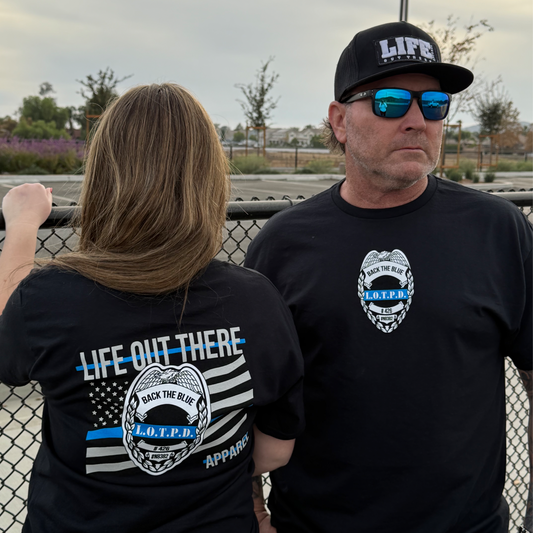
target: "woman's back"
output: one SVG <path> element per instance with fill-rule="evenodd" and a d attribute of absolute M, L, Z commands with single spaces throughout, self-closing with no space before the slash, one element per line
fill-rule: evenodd
<path fill-rule="evenodd" d="M 46 398 L 42 445 L 34 466 L 29 498 L 29 521 L 24 531 L 93 532 L 116 525 L 121 532 L 192 531 L 242 532 L 255 531 L 249 480 L 252 472 L 252 425 L 254 421 L 262 432 L 290 439 L 300 430 L 298 404 L 301 361 L 290 317 L 279 296 L 267 280 L 256 273 L 213 260 L 202 276 L 190 286 L 186 310 L 180 322 L 182 298 L 174 296 L 159 298 L 134 295 L 107 289 L 80 275 L 48 267 L 27 277 L 10 301 L 0 332 L 0 342 L 8 354 L 15 353 L 1 369 L 2 381 L 15 385 L 37 380 Z"/>

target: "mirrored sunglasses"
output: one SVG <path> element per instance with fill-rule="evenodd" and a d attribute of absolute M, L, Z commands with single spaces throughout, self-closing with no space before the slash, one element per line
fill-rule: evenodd
<path fill-rule="evenodd" d="M 390 118 L 399 118 L 404 116 L 407 112 L 412 104 L 413 98 L 417 99 L 419 107 L 425 119 L 430 120 L 442 120 L 447 116 L 451 100 L 451 94 L 440 91 L 412 91 L 404 89 L 394 88 L 382 88 L 369 90 L 355 94 L 346 99 L 343 103 L 351 103 L 366 98 L 372 97 L 372 108 L 375 115 L 379 117 Z"/>

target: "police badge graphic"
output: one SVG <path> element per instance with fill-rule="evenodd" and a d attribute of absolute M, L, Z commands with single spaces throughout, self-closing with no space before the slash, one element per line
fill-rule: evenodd
<path fill-rule="evenodd" d="M 185 363 L 180 366 L 162 366 L 156 362 L 146 367 L 136 378 L 129 389 L 126 396 L 122 421 L 124 445 L 133 463 L 147 473 L 153 475 L 160 475 L 175 467 L 188 457 L 201 443 L 211 417 L 209 392 L 203 375 L 192 365 Z"/>
<path fill-rule="evenodd" d="M 381 331 L 385 333 L 390 333 L 396 329 L 404 319 L 410 307 L 414 290 L 414 281 L 409 262 L 406 256 L 401 250 L 396 249 L 391 252 L 386 251 L 378 252 L 374 250 L 367 254 L 362 264 L 358 282 L 358 294 L 363 308 L 371 322 Z"/>

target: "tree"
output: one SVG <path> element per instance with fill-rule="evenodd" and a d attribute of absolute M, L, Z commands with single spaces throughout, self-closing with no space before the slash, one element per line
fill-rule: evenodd
<path fill-rule="evenodd" d="M 52 85 L 48 82 L 43 82 L 39 87 L 39 96 L 46 97 L 44 96 L 48 96 L 51 94 L 55 93 L 55 92 Z"/>
<path fill-rule="evenodd" d="M 225 141 L 227 136 L 228 130 L 229 132 L 229 127 L 225 125 L 223 126 L 218 129 L 221 141 Z"/>
<path fill-rule="evenodd" d="M 530 126 L 526 132 L 525 133 L 524 151 L 528 153 L 529 153 L 533 152 L 533 131 Z"/>
<path fill-rule="evenodd" d="M 117 78 L 114 71 L 108 67 L 104 70 L 100 70 L 95 78 L 91 75 L 87 75 L 85 80 L 77 80 L 82 86 L 79 92 L 86 102 L 86 106 L 88 110 L 89 114 L 101 114 L 111 100 L 118 96 L 116 89 L 117 85 L 133 75 L 129 75 L 122 78 Z"/>
<path fill-rule="evenodd" d="M 310 142 L 311 147 L 316 148 L 326 148 L 326 147 L 323 143 L 321 135 L 315 135 L 311 137 Z"/>
<path fill-rule="evenodd" d="M 22 116 L 20 120 L 13 132 L 12 131 L 13 136 L 25 139 L 57 139 L 62 138 L 69 139 L 70 137 L 64 128 L 58 128 L 55 121 L 48 121 L 41 120 L 33 121 Z"/>
<path fill-rule="evenodd" d="M 240 142 L 244 140 L 245 138 L 245 134 L 241 131 L 236 131 L 233 136 L 233 141 L 236 142 Z"/>
<path fill-rule="evenodd" d="M 13 131 L 16 127 L 18 123 L 13 119 L 9 116 L 4 117 L 0 119 L 0 137 L 10 137 Z"/>
<path fill-rule="evenodd" d="M 55 99 L 49 95 L 54 92 L 52 85 L 46 81 L 39 86 L 39 95 L 25 97 L 21 106 L 18 111 L 21 117 L 26 119 L 29 123 L 33 122 L 42 121 L 46 123 L 55 122 L 56 128 L 61 131 L 64 128 L 69 116 L 69 112 L 66 108 L 62 108 L 58 106 Z"/>
<path fill-rule="evenodd" d="M 458 26 L 459 18 L 449 14 L 445 27 L 437 27 L 434 21 L 419 25 L 438 43 L 441 53 L 442 61 L 459 65 L 468 68 L 477 75 L 473 83 L 467 90 L 453 96 L 452 107 L 447 119 L 449 123 L 457 113 L 467 111 L 471 105 L 478 97 L 482 86 L 485 82 L 483 75 L 475 72 L 480 58 L 475 55 L 480 39 L 485 33 L 495 31 L 485 18 L 478 22 L 465 25 L 462 34 L 459 34 Z"/>
<path fill-rule="evenodd" d="M 63 137 L 68 138 L 70 137 L 64 129 L 69 117 L 69 113 L 68 109 L 59 107 L 56 102 L 55 98 L 49 95 L 55 92 L 52 86 L 49 82 L 43 82 L 39 88 L 39 95 L 30 96 L 23 98 L 23 102 L 18 111 L 20 115 L 20 120 L 16 126 L 12 131 L 12 135 L 24 138 L 46 139 Z"/>
<path fill-rule="evenodd" d="M 514 105 L 509 95 L 501 85 L 501 80 L 499 79 L 489 84 L 485 84 L 484 89 L 472 103 L 470 107 L 471 113 L 480 126 L 480 134 L 499 135 L 499 140 L 498 144 L 502 147 L 512 148 L 519 143 L 519 137 L 522 132 L 522 127 L 519 121 L 519 112 Z"/>
<path fill-rule="evenodd" d="M 254 83 L 244 84 L 238 84 L 234 85 L 241 90 L 246 100 L 237 100 L 240 104 L 249 126 L 266 126 L 266 122 L 271 119 L 272 112 L 277 106 L 278 99 L 274 99 L 269 95 L 280 75 L 274 72 L 271 74 L 267 73 L 268 67 L 275 58 L 271 57 L 260 67 L 256 74 L 256 79 Z"/>
<path fill-rule="evenodd" d="M 83 138 L 85 137 L 86 127 L 86 115 L 101 115 L 111 100 L 119 96 L 116 88 L 118 84 L 132 76 L 131 74 L 122 78 L 118 78 L 109 66 L 104 70 L 99 70 L 96 76 L 90 74 L 86 76 L 85 80 L 77 80 L 82 86 L 79 93 L 85 100 L 85 104 L 79 107 L 73 118 L 80 124 Z"/>

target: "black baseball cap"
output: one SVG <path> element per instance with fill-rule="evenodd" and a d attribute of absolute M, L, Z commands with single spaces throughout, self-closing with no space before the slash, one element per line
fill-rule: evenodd
<path fill-rule="evenodd" d="M 335 77 L 335 100 L 341 102 L 347 97 L 354 88 L 372 81 L 404 73 L 423 73 L 439 80 L 443 91 L 454 94 L 466 89 L 473 82 L 474 76 L 470 70 L 450 63 L 443 63 L 438 45 L 428 34 L 419 28 L 406 22 L 394 22 L 373 27 L 357 33 L 341 55 L 337 67 Z"/>

